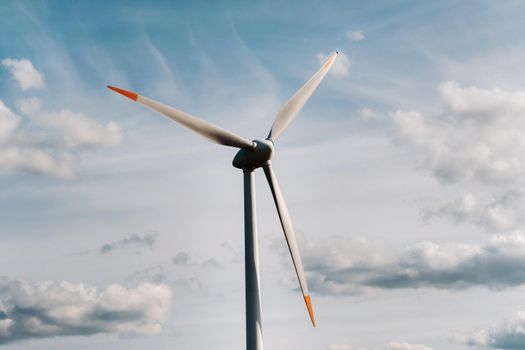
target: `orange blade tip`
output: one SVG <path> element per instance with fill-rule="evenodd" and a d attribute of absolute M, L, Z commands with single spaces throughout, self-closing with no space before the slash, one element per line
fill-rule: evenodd
<path fill-rule="evenodd" d="M 311 303 L 310 297 L 309 295 L 305 295 L 304 298 L 308 311 L 312 324 L 315 328 L 316 325 L 315 320 Z"/>
<path fill-rule="evenodd" d="M 129 98 L 133 100 L 133 101 L 137 101 L 138 97 L 138 94 L 130 91 L 124 90 L 113 86 L 109 86 L 109 84 L 107 87 L 112 90 Z"/>

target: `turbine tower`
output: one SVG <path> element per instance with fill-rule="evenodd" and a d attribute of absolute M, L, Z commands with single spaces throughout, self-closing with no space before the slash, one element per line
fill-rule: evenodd
<path fill-rule="evenodd" d="M 266 139 L 251 141 L 194 116 L 133 92 L 110 86 L 108 88 L 127 97 L 164 116 L 188 128 L 215 143 L 240 149 L 233 159 L 233 166 L 243 171 L 244 193 L 245 261 L 246 344 L 246 350 L 263 350 L 260 301 L 260 286 L 255 197 L 254 170 L 262 167 L 270 187 L 291 257 L 312 325 L 315 327 L 315 319 L 302 263 L 291 219 L 273 169 L 271 165 L 271 161 L 274 151 L 274 145 L 280 136 L 306 103 L 330 69 L 338 53 L 336 50 L 323 65 L 286 103 L 278 113 Z"/>

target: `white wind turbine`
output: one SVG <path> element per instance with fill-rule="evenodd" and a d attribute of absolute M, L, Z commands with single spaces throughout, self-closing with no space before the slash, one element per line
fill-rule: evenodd
<path fill-rule="evenodd" d="M 259 267 L 255 202 L 254 170 L 262 166 L 270 187 L 301 289 L 311 321 L 315 327 L 315 321 L 302 262 L 299 252 L 292 223 L 282 194 L 271 164 L 275 142 L 308 100 L 325 76 L 332 65 L 338 53 L 334 52 L 323 65 L 287 102 L 278 113 L 266 139 L 251 141 L 194 116 L 135 93 L 111 86 L 109 88 L 186 127 L 215 143 L 240 149 L 233 160 L 233 166 L 243 170 L 244 176 L 244 210 L 245 232 L 245 292 L 246 314 L 246 350 L 263 350 L 261 321 Z"/>

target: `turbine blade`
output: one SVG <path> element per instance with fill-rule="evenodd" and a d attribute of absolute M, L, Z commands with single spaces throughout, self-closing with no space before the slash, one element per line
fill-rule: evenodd
<path fill-rule="evenodd" d="M 267 139 L 268 139 L 275 143 L 275 142 L 303 107 L 321 82 L 329 70 L 338 54 L 337 51 L 332 54 L 318 71 L 293 95 L 286 103 L 278 113 L 275 119 Z"/>
<path fill-rule="evenodd" d="M 215 125 L 194 116 L 138 94 L 112 86 L 108 86 L 108 88 L 129 98 L 132 100 L 137 102 L 154 111 L 155 111 L 172 120 L 179 123 L 211 141 L 222 145 L 240 148 L 253 149 L 253 142 Z"/>
<path fill-rule="evenodd" d="M 300 286 L 305 302 L 312 324 L 315 328 L 315 321 L 306 279 L 303 266 L 295 236 L 293 226 L 282 194 L 276 178 L 270 163 L 267 163 L 263 168 L 271 190 L 277 209 L 281 224 L 291 256 Z"/>

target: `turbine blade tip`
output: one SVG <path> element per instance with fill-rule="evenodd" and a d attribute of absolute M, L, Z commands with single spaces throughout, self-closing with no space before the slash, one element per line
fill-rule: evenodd
<path fill-rule="evenodd" d="M 138 94 L 134 92 L 129 91 L 122 89 L 109 85 L 106 87 L 108 88 L 124 96 L 125 96 L 134 101 L 137 101 L 138 97 Z"/>
<path fill-rule="evenodd" d="M 315 320 L 311 303 L 311 300 L 309 294 L 307 295 L 305 295 L 304 298 L 308 311 L 313 327 L 316 327 L 316 323 Z"/>
<path fill-rule="evenodd" d="M 333 63 L 339 52 L 337 51 L 331 55 L 326 62 L 325 61 L 324 68 L 327 70 L 329 70 Z"/>

